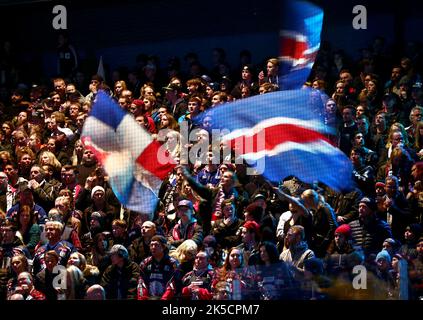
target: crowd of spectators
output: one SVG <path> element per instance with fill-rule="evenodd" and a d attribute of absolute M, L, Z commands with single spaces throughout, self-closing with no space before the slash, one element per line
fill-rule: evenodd
<path fill-rule="evenodd" d="M 213 49 L 213 68 L 205 69 L 195 54 L 187 54 L 188 72 L 182 73 L 178 57 L 173 59 L 162 70 L 154 57 L 145 57 L 134 70 L 124 76 L 116 71 L 108 84 L 99 74 L 92 75 L 89 84 L 82 84 L 80 71 L 71 69 L 47 83 L 26 84 L 16 83 L 4 88 L 0 108 L 0 299 L 18 300 L 103 299 L 245 300 L 250 299 L 406 299 L 415 300 L 423 298 L 423 120 L 422 57 L 414 44 L 410 44 L 401 56 L 393 56 L 379 37 L 369 48 L 363 49 L 359 60 L 349 61 L 343 51 L 335 51 L 323 44 L 306 86 L 325 94 L 323 118 L 326 124 L 337 131 L 327 138 L 349 157 L 353 166 L 354 189 L 338 192 L 319 183 L 305 184 L 294 176 L 286 177 L 275 187 L 258 175 L 248 175 L 245 164 L 235 163 L 233 157 L 216 159 L 212 147 L 198 155 L 194 163 L 178 165 L 163 182 L 159 194 L 160 202 L 152 220 L 121 205 L 110 187 L 107 174 L 94 153 L 83 145 L 80 139 L 82 129 L 99 89 L 105 90 L 166 148 L 166 152 L 178 161 L 182 149 L 208 140 L 213 118 L 205 116 L 200 123 L 193 121 L 194 117 L 220 104 L 278 90 L 278 58 L 269 58 L 263 66 L 254 65 L 248 51 L 242 51 L 240 66 L 230 68 L 222 48 Z M 183 124 L 196 133 L 197 141 L 181 146 L 180 128 Z M 358 276 L 364 284 L 366 288 L 356 286 Z"/>

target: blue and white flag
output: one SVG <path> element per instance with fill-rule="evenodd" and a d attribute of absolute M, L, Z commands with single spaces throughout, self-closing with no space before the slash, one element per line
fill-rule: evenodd
<path fill-rule="evenodd" d="M 131 115 L 125 111 L 108 95 L 104 91 L 100 91 L 97 95 L 91 112 L 84 125 L 81 138 L 85 147 L 90 148 L 97 156 L 109 177 L 109 182 L 119 201 L 129 209 L 147 214 L 152 218 L 156 206 L 158 202 L 158 192 L 162 182 L 167 175 L 175 166 L 174 162 L 161 152 L 161 145 L 151 137 L 149 133 L 137 123 Z"/>
<path fill-rule="evenodd" d="M 299 89 L 306 82 L 314 63 L 317 54 L 320 47 L 320 37 L 322 29 L 324 15 L 322 9 L 308 2 L 291 0 L 283 2 L 282 9 L 282 26 L 280 32 L 280 52 L 279 59 L 280 63 L 279 70 L 279 87 L 282 90 Z"/>
<path fill-rule="evenodd" d="M 213 127 L 220 130 L 223 141 L 228 142 L 235 152 L 235 156 L 239 156 L 251 163 L 261 162 L 262 174 L 271 181 L 277 183 L 288 176 L 295 176 L 307 183 L 312 183 L 319 181 L 336 190 L 349 189 L 352 185 L 352 166 L 350 161 L 341 150 L 331 144 L 328 138 L 328 128 L 324 123 L 318 110 L 323 107 L 322 100 L 316 99 L 315 92 L 310 89 L 300 89 L 296 90 L 279 91 L 256 96 L 221 105 L 207 111 L 207 115 L 212 117 Z"/>

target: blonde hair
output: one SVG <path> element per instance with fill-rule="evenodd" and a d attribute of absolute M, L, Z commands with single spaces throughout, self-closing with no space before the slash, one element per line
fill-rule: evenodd
<path fill-rule="evenodd" d="M 42 162 L 42 157 L 46 154 L 49 160 L 49 164 L 53 167 L 56 172 L 60 172 L 62 166 L 61 164 L 53 153 L 49 151 L 42 151 L 39 156 L 38 163 L 41 167 L 43 165 Z"/>
<path fill-rule="evenodd" d="M 58 229 L 61 233 L 63 230 L 64 226 L 61 222 L 57 221 L 47 221 L 45 225 L 46 229 L 47 228 L 47 224 L 51 225 L 56 229 Z"/>
<path fill-rule="evenodd" d="M 178 260 L 180 263 L 188 261 L 187 253 L 192 252 L 194 257 L 198 251 L 198 246 L 193 240 L 189 239 L 183 242 L 179 245 L 177 249 L 173 250 L 170 251 L 169 255 L 174 258 Z"/>

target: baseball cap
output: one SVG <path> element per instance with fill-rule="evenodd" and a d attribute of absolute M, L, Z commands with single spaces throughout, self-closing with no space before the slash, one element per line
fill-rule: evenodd
<path fill-rule="evenodd" d="M 368 197 L 363 197 L 360 201 L 359 203 L 362 203 L 366 204 L 367 207 L 373 211 L 375 211 L 377 210 L 377 206 L 376 202 L 372 199 Z"/>
<path fill-rule="evenodd" d="M 69 141 L 71 141 L 73 139 L 74 135 L 73 131 L 71 129 L 67 128 L 56 127 L 58 128 L 56 129 L 62 133 L 64 133 Z"/>
<path fill-rule="evenodd" d="M 178 84 L 174 83 L 171 83 L 166 86 L 162 88 L 164 89 L 162 90 L 169 91 L 180 90 L 180 86 Z"/>
<path fill-rule="evenodd" d="M 191 201 L 189 200 L 183 200 L 179 201 L 177 206 L 178 208 L 182 206 L 185 206 L 191 208 L 189 209 L 193 209 L 193 205 Z"/>

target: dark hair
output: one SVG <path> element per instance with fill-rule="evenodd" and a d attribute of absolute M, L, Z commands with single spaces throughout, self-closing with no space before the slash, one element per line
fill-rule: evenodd
<path fill-rule="evenodd" d="M 271 264 L 280 262 L 278 249 L 274 243 L 269 241 L 262 241 L 264 242 L 260 243 L 259 247 L 260 249 L 263 245 L 269 257 Z M 260 264 L 264 264 L 260 257 Z"/>
<path fill-rule="evenodd" d="M 156 235 L 152 237 L 150 243 L 154 241 L 159 242 L 162 246 L 165 252 L 167 252 L 169 251 L 167 239 L 164 236 L 160 235 Z"/>

